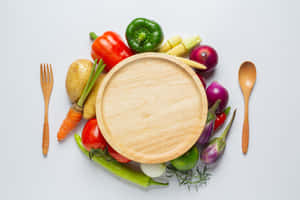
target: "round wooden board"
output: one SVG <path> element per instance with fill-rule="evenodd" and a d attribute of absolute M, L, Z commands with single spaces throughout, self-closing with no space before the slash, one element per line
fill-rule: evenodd
<path fill-rule="evenodd" d="M 96 113 L 98 124 L 103 135 L 107 141 L 117 152 L 134 161 L 142 163 L 161 163 L 169 161 L 176 158 L 184 153 L 192 147 L 200 136 L 205 125 L 207 114 L 207 99 L 205 90 L 196 74 L 191 68 L 175 58 L 164 54 L 156 53 L 144 53 L 127 58 L 115 66 L 106 76 L 99 90 L 96 102 Z"/>

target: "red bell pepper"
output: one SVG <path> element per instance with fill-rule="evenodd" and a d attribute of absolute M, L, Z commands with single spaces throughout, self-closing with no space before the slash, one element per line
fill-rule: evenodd
<path fill-rule="evenodd" d="M 118 63 L 122 60 L 134 54 L 132 52 L 122 40 L 120 36 L 116 33 L 111 31 L 107 31 L 102 35 L 98 37 L 94 32 L 90 32 L 90 36 L 93 41 L 91 55 L 94 60 L 99 59 L 97 60 L 103 59 L 103 62 L 106 64 L 105 71 L 109 71 Z"/>

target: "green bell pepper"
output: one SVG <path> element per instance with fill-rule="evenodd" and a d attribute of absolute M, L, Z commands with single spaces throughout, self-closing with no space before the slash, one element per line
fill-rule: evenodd
<path fill-rule="evenodd" d="M 143 18 L 136 18 L 129 24 L 126 30 L 126 37 L 128 44 L 129 45 L 131 49 L 137 53 L 144 52 L 156 51 L 159 47 L 161 43 L 163 40 L 163 33 L 161 28 L 160 25 L 153 21 Z"/>
<path fill-rule="evenodd" d="M 184 171 L 193 169 L 196 165 L 198 161 L 199 157 L 199 152 L 197 147 L 195 146 L 194 146 L 187 152 L 181 156 L 171 161 L 171 163 L 177 170 Z"/>

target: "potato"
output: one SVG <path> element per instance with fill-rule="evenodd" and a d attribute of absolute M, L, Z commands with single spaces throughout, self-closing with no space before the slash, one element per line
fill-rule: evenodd
<path fill-rule="evenodd" d="M 90 60 L 86 59 L 78 59 L 71 64 L 68 70 L 66 80 L 66 87 L 67 93 L 72 103 L 77 102 L 88 80 L 93 67 L 93 63 Z"/>
<path fill-rule="evenodd" d="M 101 85 L 102 80 L 104 79 L 105 75 L 104 73 L 101 73 L 98 78 L 89 96 L 84 105 L 83 114 L 83 118 L 88 119 L 94 118 L 96 115 L 96 110 L 95 106 L 96 102 L 96 98 Z"/>

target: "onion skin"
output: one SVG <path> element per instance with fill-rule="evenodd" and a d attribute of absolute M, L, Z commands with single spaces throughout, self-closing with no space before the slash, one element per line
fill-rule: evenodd
<path fill-rule="evenodd" d="M 207 97 L 209 105 L 209 107 L 211 106 L 219 99 L 221 100 L 220 104 L 217 110 L 216 111 L 217 113 L 221 113 L 225 108 L 228 102 L 229 95 L 227 90 L 220 84 L 217 82 L 215 81 L 211 83 L 206 90 Z"/>
<path fill-rule="evenodd" d="M 141 163 L 140 166 L 141 169 L 144 174 L 150 177 L 154 178 L 162 176 L 165 173 L 166 169 L 166 165 L 164 163 L 156 164 L 147 164 Z"/>
<path fill-rule="evenodd" d="M 206 66 L 208 68 L 205 70 L 202 71 L 204 72 L 210 72 L 215 69 L 216 66 L 218 62 L 218 57 L 217 53 L 215 49 L 211 47 L 206 45 L 201 45 L 203 46 L 198 46 L 193 49 L 190 54 L 190 59 L 194 61 L 198 62 Z"/>

